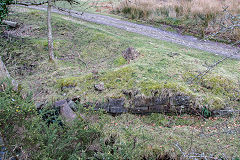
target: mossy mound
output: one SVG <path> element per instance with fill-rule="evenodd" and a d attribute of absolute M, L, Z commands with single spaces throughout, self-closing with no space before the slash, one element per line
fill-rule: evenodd
<path fill-rule="evenodd" d="M 54 53 L 57 59 L 55 65 L 47 63 L 48 56 L 47 49 L 46 24 L 44 21 L 47 15 L 43 12 L 29 10 L 29 12 L 17 12 L 10 15 L 9 19 L 29 25 L 33 24 L 32 37 L 15 39 L 8 43 L 2 37 L 0 40 L 5 48 L 2 49 L 2 57 L 11 75 L 23 83 L 23 86 L 29 86 L 29 89 L 33 91 L 35 101 L 52 101 L 65 98 L 80 97 L 83 102 L 99 101 L 103 101 L 109 98 L 129 98 L 121 91 L 126 90 L 138 90 L 143 97 L 151 97 L 158 96 L 165 97 L 186 96 L 190 97 L 195 108 L 207 108 L 212 111 L 218 109 L 231 108 L 238 109 L 240 105 L 239 102 L 239 88 L 238 81 L 240 76 L 239 69 L 239 61 L 230 59 L 225 61 L 202 79 L 200 83 L 188 84 L 187 79 L 196 76 L 197 73 L 206 69 L 206 64 L 211 64 L 222 58 L 208 53 L 182 47 L 178 45 L 127 32 L 114 28 L 102 25 L 98 25 L 59 15 L 53 14 L 53 23 Z M 137 58 L 128 63 L 122 56 L 122 52 L 131 46 L 142 54 Z M 98 84 L 104 84 L 104 90 L 100 91 L 95 90 L 94 86 Z M 17 74 L 13 74 L 19 70 L 23 73 Z M 95 69 L 98 73 L 90 73 Z M 171 56 L 172 53 L 177 56 Z"/>

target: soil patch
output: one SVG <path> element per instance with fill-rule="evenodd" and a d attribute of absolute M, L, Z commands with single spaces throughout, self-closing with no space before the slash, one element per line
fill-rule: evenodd
<path fill-rule="evenodd" d="M 22 25 L 24 24 L 20 25 L 19 27 L 15 28 L 10 28 L 5 30 L 2 34 L 4 37 L 15 37 L 15 38 L 19 37 L 23 38 L 28 37 L 30 37 L 34 35 L 34 32 L 33 31 L 37 28 L 31 25 Z"/>

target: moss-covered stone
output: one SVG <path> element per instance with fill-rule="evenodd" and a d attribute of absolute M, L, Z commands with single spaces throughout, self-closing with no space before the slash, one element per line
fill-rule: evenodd
<path fill-rule="evenodd" d="M 189 87 L 185 86 L 184 85 L 177 82 L 173 82 L 169 81 L 163 82 L 147 81 L 143 81 L 138 84 L 140 85 L 138 85 L 142 93 L 144 93 L 146 95 L 150 95 L 154 92 L 156 92 L 158 91 L 159 93 L 163 91 L 166 91 L 174 93 L 180 93 L 189 94 L 189 95 L 193 93 L 187 88 Z"/>
<path fill-rule="evenodd" d="M 214 94 L 218 95 L 233 96 L 231 95 L 235 93 L 237 92 L 235 91 L 240 89 L 235 82 L 225 77 L 221 76 L 205 76 L 201 81 L 201 86 L 209 90 Z"/>
<path fill-rule="evenodd" d="M 223 109 L 226 105 L 223 99 L 223 98 L 218 97 L 216 96 L 210 95 L 206 97 L 204 101 L 206 105 L 207 107 L 208 105 L 208 109 L 212 110 L 210 111 L 216 110 Z"/>

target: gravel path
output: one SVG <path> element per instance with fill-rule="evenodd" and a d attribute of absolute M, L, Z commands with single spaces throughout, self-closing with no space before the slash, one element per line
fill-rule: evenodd
<path fill-rule="evenodd" d="M 125 30 L 131 32 L 137 33 L 157 39 L 179 44 L 187 47 L 201 50 L 213 53 L 217 55 L 220 55 L 227 56 L 231 54 L 236 53 L 238 49 L 229 45 L 221 43 L 210 41 L 203 41 L 195 37 L 191 36 L 183 35 L 176 33 L 171 32 L 162 30 L 158 28 L 153 27 L 134 23 L 107 16 L 95 14 L 87 13 L 81 14 L 81 12 L 70 10 L 70 16 L 94 23 L 107 25 L 110 26 Z M 28 6 L 28 8 L 47 11 L 46 10 L 46 8 L 42 6 Z M 54 9 L 53 8 L 53 12 L 56 13 L 65 15 L 69 16 L 69 13 L 64 12 Z M 240 54 L 238 53 L 238 54 L 233 56 L 233 58 L 240 60 Z"/>

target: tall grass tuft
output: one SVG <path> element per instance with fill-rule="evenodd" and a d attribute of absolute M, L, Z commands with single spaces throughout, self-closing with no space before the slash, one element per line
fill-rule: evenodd
<path fill-rule="evenodd" d="M 129 0 L 124 0 L 115 7 L 115 12 L 122 13 L 132 19 L 141 19 L 150 21 L 163 23 L 182 27 L 186 30 L 191 33 L 196 34 L 202 37 L 207 34 L 215 32 L 218 28 L 218 25 L 215 23 L 222 18 L 223 14 L 223 8 L 227 6 L 229 12 L 235 15 L 240 13 L 240 0 Z M 239 40 L 239 30 L 226 34 L 222 35 L 221 39 Z"/>

